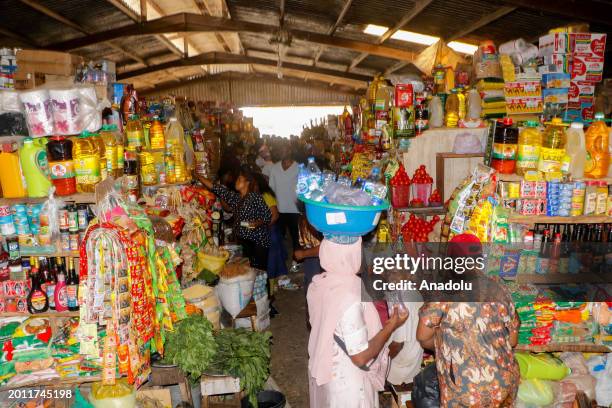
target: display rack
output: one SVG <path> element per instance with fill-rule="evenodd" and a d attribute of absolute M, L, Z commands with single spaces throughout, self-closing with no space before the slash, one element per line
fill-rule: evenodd
<path fill-rule="evenodd" d="M 82 377 L 78 377 L 58 378 L 40 381 L 32 381 L 20 384 L 14 385 L 7 385 L 0 387 L 0 392 L 21 388 L 36 387 L 47 386 L 52 387 L 56 387 L 60 388 L 65 389 L 72 385 L 76 385 L 96 382 L 101 381 L 101 376 L 86 376 Z"/>
<path fill-rule="evenodd" d="M 395 208 L 396 211 L 403 212 L 408 212 L 412 213 L 416 215 L 442 215 L 446 213 L 446 208 L 442 206 L 437 206 L 435 207 L 413 207 L 399 208 Z"/>
<path fill-rule="evenodd" d="M 51 311 L 49 312 L 33 314 L 20 312 L 0 312 L 0 318 L 13 317 L 29 317 L 52 318 L 62 318 L 79 317 L 79 311 L 71 311 L 59 312 Z"/>
<path fill-rule="evenodd" d="M 538 353 L 549 352 L 549 353 L 556 352 L 574 352 L 597 353 L 607 353 L 612 351 L 608 346 L 589 343 L 553 343 L 555 344 L 539 345 L 528 345 L 520 344 L 515 347 L 514 351 L 525 351 Z"/>
<path fill-rule="evenodd" d="M 78 193 L 73 195 L 61 196 L 55 196 L 55 198 L 60 199 L 66 202 L 73 202 L 79 204 L 86 204 L 95 203 L 95 193 Z M 22 203 L 30 204 L 41 203 L 47 200 L 49 198 L 45 196 L 46 197 L 40 197 L 34 198 L 30 197 L 12 198 L 0 198 L 0 205 L 10 205 Z"/>
<path fill-rule="evenodd" d="M 531 225 L 536 224 L 589 224 L 608 223 L 612 222 L 612 218 L 610 216 L 602 215 L 596 215 L 565 217 L 557 216 L 535 215 L 521 215 L 513 213 L 508 218 L 508 222 L 513 223 L 527 224 Z"/>
<path fill-rule="evenodd" d="M 525 176 L 514 174 L 505 174 L 497 173 L 496 176 L 499 181 L 510 182 L 519 182 L 523 180 Z M 576 178 L 572 181 L 605 181 L 609 184 L 612 184 L 612 177 L 605 177 L 596 179 L 588 178 Z"/>

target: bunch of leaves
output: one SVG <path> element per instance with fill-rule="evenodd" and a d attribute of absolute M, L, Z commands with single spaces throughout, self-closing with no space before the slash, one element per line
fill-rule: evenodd
<path fill-rule="evenodd" d="M 193 381 L 198 381 L 200 377 L 209 365 L 217 352 L 217 344 L 213 335 L 213 325 L 209 320 L 200 315 L 192 315 L 180 321 L 175 327 L 173 332 L 168 333 L 165 345 L 164 360 L 166 362 L 178 365 L 190 378 Z"/>
<path fill-rule="evenodd" d="M 251 404 L 257 408 L 257 394 L 263 387 L 269 376 L 270 360 L 270 332 L 253 332 L 242 329 L 223 329 L 216 335 L 218 350 L 214 360 L 213 366 L 225 373 L 239 378 Z"/>

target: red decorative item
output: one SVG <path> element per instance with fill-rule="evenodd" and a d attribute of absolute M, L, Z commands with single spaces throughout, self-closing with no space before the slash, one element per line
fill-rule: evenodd
<path fill-rule="evenodd" d="M 429 235 L 433 230 L 436 223 L 440 221 L 440 217 L 436 215 L 429 221 L 411 214 L 408 221 L 402 227 L 401 231 L 404 242 L 428 242 Z"/>
<path fill-rule="evenodd" d="M 442 204 L 442 200 L 440 195 L 438 191 L 438 189 L 434 189 L 429 198 L 429 205 L 432 206 L 441 206 Z"/>
<path fill-rule="evenodd" d="M 404 208 L 408 207 L 410 199 L 410 179 L 404 168 L 400 163 L 400 167 L 390 181 L 391 191 L 391 203 L 394 208 Z"/>

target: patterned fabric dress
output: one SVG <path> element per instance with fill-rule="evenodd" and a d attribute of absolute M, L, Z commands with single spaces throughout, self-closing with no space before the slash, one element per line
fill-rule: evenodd
<path fill-rule="evenodd" d="M 514 357 L 509 338 L 510 331 L 517 329 L 519 323 L 516 317 L 513 303 L 507 293 L 503 293 L 499 303 L 439 302 L 426 303 L 421 309 L 420 315 L 427 327 L 436 328 L 435 343 L 437 368 L 441 395 L 441 407 L 513 407 L 519 383 L 519 369 Z"/>

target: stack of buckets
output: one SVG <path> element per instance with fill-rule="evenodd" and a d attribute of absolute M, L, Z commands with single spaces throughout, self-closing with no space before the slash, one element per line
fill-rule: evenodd
<path fill-rule="evenodd" d="M 1 144 L 0 158 L 0 181 L 3 197 L 9 198 L 32 197 L 44 197 L 48 195 L 51 184 L 49 177 L 49 167 L 46 148 L 47 138 L 25 138 L 21 148 L 17 148 L 17 142 L 9 142 Z"/>

